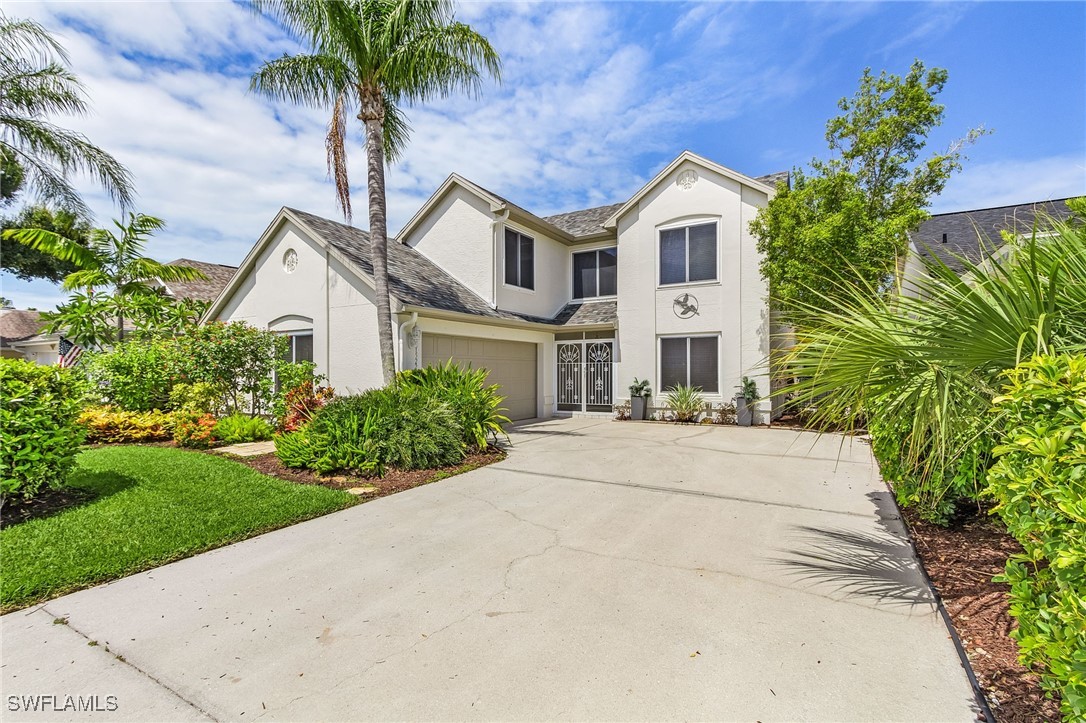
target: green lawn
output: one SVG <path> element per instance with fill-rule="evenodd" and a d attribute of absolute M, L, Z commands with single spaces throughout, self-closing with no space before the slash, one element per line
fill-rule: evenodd
<path fill-rule="evenodd" d="M 54 515 L 17 524 L 0 531 L 0 606 L 5 612 L 84 587 L 111 580 L 352 505 L 357 499 L 346 492 L 282 481 L 261 474 L 239 463 L 202 453 L 162 447 L 116 446 L 83 451 L 77 458 L 77 465 L 70 478 L 70 485 L 92 493 L 93 500 Z"/>

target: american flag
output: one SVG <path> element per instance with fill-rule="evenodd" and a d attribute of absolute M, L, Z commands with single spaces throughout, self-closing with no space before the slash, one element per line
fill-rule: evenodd
<path fill-rule="evenodd" d="M 61 337 L 59 343 L 59 351 L 58 366 L 66 368 L 74 367 L 82 355 L 84 350 L 78 345 L 66 338 Z"/>

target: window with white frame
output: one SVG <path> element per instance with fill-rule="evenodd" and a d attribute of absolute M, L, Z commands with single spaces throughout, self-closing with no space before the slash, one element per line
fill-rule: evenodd
<path fill-rule="evenodd" d="M 608 248 L 589 251 L 573 253 L 573 297 L 579 299 L 604 296 L 613 296 L 617 294 L 617 248 Z"/>
<path fill-rule="evenodd" d="M 283 360 L 297 363 L 305 361 L 312 362 L 314 359 L 313 354 L 314 348 L 312 331 L 300 331 L 296 332 L 290 332 L 286 335 L 289 343 L 287 351 Z"/>
<path fill-rule="evenodd" d="M 534 239 L 513 229 L 505 228 L 504 258 L 504 276 L 506 284 L 534 291 Z"/>
<path fill-rule="evenodd" d="M 712 222 L 682 227 L 661 229 L 659 233 L 660 267 L 660 285 L 676 284 L 717 280 L 717 222 Z"/>
<path fill-rule="evenodd" d="M 719 394 L 719 336 L 707 336 L 679 337 L 664 337 L 660 339 L 660 389 L 666 390 L 680 385 L 698 387 L 707 394 Z"/>

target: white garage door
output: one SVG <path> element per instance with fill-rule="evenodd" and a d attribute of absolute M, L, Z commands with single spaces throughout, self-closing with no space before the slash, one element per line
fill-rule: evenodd
<path fill-rule="evenodd" d="M 422 365 L 441 365 L 451 359 L 458 363 L 469 364 L 474 368 L 484 368 L 490 371 L 488 383 L 501 385 L 501 394 L 507 398 L 503 404 L 509 410 L 504 414 L 513 420 L 528 419 L 536 416 L 537 410 L 537 346 L 530 343 L 442 335 L 424 334 L 422 342 Z"/>

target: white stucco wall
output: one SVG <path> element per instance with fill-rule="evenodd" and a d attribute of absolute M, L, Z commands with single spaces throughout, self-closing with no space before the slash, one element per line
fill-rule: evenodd
<path fill-rule="evenodd" d="M 760 276 L 755 242 L 747 227 L 759 208 L 769 201 L 766 193 L 689 162 L 680 165 L 618 220 L 619 270 L 619 343 L 616 397 L 628 398 L 627 387 L 634 377 L 650 379 L 658 401 L 662 403 L 663 391 L 659 386 L 658 338 L 667 335 L 719 334 L 719 393 L 705 395 L 708 400 L 716 403 L 733 398 L 744 374 L 756 379 L 763 394 L 770 390 L 763 363 L 768 356 L 770 335 L 765 285 Z M 718 280 L 660 286 L 658 268 L 659 228 L 674 225 L 689 225 L 711 221 L 718 222 Z M 672 311 L 675 297 L 688 291 L 699 301 L 699 314 L 682 320 Z M 688 190 L 676 184 L 678 175 L 689 168 L 696 171 L 699 180 Z M 761 402 L 758 422 L 768 420 L 769 402 Z"/>
<path fill-rule="evenodd" d="M 350 393 L 381 385 L 380 358 L 377 340 L 376 313 L 371 289 L 348 272 L 288 220 L 276 232 L 218 315 L 218 319 L 225 321 L 244 321 L 259 328 L 282 332 L 313 329 L 314 359 L 319 372 L 328 375 L 330 385 L 340 393 Z M 284 256 L 292 248 L 298 256 L 296 270 L 287 274 L 283 262 Z"/>
<path fill-rule="evenodd" d="M 548 318 L 554 316 L 570 299 L 569 281 L 571 277 L 570 247 L 545 234 L 512 221 L 506 221 L 499 229 L 500 233 L 495 271 L 497 282 L 497 308 Z M 504 231 L 506 226 L 534 239 L 534 290 L 529 290 L 506 284 L 504 273 L 505 254 Z"/>
<path fill-rule="evenodd" d="M 402 241 L 420 252 L 490 304 L 494 302 L 494 281 L 493 270 L 495 261 L 493 216 L 488 203 L 475 194 L 454 185 L 431 212 Z"/>

